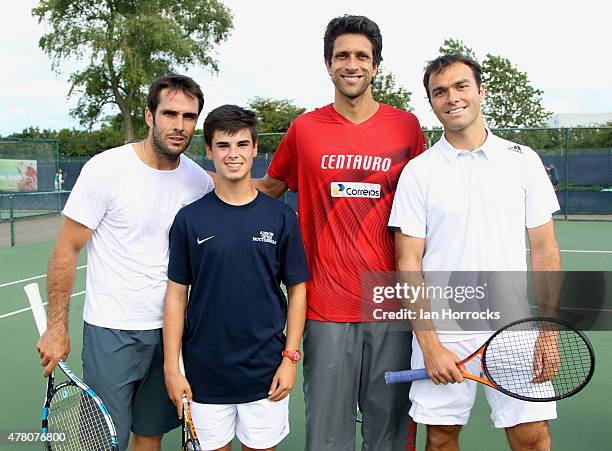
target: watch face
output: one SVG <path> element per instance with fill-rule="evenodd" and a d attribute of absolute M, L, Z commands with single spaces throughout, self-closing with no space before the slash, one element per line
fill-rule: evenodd
<path fill-rule="evenodd" d="M 284 350 L 283 355 L 289 358 L 294 362 L 298 362 L 301 358 L 301 354 L 299 351 L 295 350 L 291 351 L 285 351 Z"/>

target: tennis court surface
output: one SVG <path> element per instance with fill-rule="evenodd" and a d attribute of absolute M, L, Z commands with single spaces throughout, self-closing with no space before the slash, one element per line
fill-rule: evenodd
<path fill-rule="evenodd" d="M 35 348 L 38 335 L 23 289 L 24 285 L 36 280 L 43 287 L 46 282 L 46 267 L 53 243 L 47 242 L 0 249 L 0 347 L 1 369 L 0 398 L 0 431 L 38 431 L 40 426 L 40 410 L 43 401 L 45 384 Z M 554 450 L 608 450 L 612 441 L 612 332 L 589 332 L 597 357 L 595 374 L 591 383 L 578 395 L 558 403 L 559 419 L 550 423 Z M 557 221 L 556 226 L 562 253 L 563 269 L 571 271 L 612 271 L 612 222 Z M 484 396 L 480 396 L 469 423 L 463 431 L 461 441 L 462 449 L 470 451 L 508 450 L 503 431 L 492 428 Z M 70 315 L 70 330 L 72 341 L 72 349 L 68 362 L 77 374 L 81 374 L 80 358 L 82 331 L 82 310 L 84 297 L 86 257 L 81 255 L 77 279 L 73 292 Z M 299 380 L 291 396 L 291 434 L 279 445 L 278 450 L 294 451 L 303 450 L 305 424 L 301 372 L 301 367 L 298 371 Z M 163 450 L 180 450 L 179 429 L 165 436 Z M 40 445 L 0 445 L 0 449 L 15 450 L 41 449 Z M 424 448 L 424 429 L 420 427 L 417 450 Z M 359 434 L 356 430 L 358 446 L 360 443 Z M 603 307 L 612 310 L 612 304 Z"/>

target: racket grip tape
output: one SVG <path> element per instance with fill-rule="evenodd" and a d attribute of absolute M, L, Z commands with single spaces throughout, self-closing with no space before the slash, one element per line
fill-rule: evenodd
<path fill-rule="evenodd" d="M 412 381 L 428 379 L 429 378 L 425 369 L 413 369 L 415 370 L 391 371 L 387 371 L 385 374 L 385 381 L 387 385 L 410 382 Z"/>
<path fill-rule="evenodd" d="M 25 292 L 26 292 L 39 333 L 41 336 L 45 331 L 47 327 L 47 318 L 46 314 L 41 297 L 39 287 L 37 283 L 30 283 L 24 287 Z"/>

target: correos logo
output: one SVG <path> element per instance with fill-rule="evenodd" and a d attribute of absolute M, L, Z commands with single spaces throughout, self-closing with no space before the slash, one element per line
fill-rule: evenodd
<path fill-rule="evenodd" d="M 331 196 L 335 198 L 341 197 L 362 198 L 380 198 L 381 189 L 379 184 L 344 182 L 331 182 Z"/>

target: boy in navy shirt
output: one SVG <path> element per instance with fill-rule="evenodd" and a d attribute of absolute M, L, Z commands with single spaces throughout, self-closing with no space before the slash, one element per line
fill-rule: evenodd
<path fill-rule="evenodd" d="M 299 351 L 306 315 L 306 295 L 305 280 L 309 278 L 305 254 L 296 215 L 288 206 L 257 191 L 251 183 L 251 168 L 257 149 L 257 120 L 254 112 L 226 104 L 210 112 L 204 123 L 204 129 L 207 157 L 213 160 L 217 173 L 215 190 L 179 211 L 170 230 L 170 252 L 164 314 L 164 374 L 168 392 L 180 415 L 183 392 L 192 401 L 191 412 L 203 449 L 229 450 L 235 434 L 247 449 L 272 450 L 289 433 L 287 397 L 295 382 L 297 363 L 301 357 Z M 182 345 L 186 379 L 179 371 L 179 350 Z M 280 286 L 282 281 L 288 288 L 288 304 Z M 287 324 L 287 338 L 283 333 Z"/>

